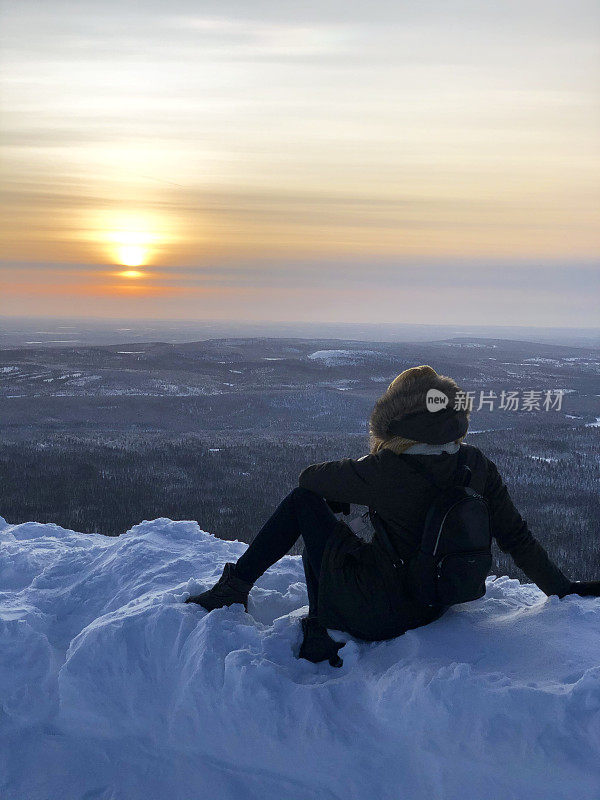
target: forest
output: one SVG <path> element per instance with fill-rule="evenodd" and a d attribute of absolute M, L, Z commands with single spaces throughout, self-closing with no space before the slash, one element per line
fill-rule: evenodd
<path fill-rule="evenodd" d="M 197 520 L 201 528 L 219 537 L 250 542 L 279 500 L 296 485 L 299 472 L 308 464 L 345 457 L 359 457 L 369 451 L 366 434 L 282 434 L 221 432 L 207 435 L 189 434 L 175 436 L 162 433 L 101 435 L 95 434 L 46 434 L 42 441 L 5 442 L 0 448 L 0 515 L 12 523 L 31 520 L 50 522 L 79 531 L 118 535 L 144 519 L 163 517 Z M 600 465 L 594 452 L 597 428 L 564 426 L 552 428 L 552 435 L 510 430 L 469 435 L 467 441 L 481 448 L 499 467 L 513 499 L 535 535 L 569 576 L 583 580 L 597 577 L 600 560 L 598 485 Z M 493 572 L 524 578 L 506 555 L 496 549 Z"/>

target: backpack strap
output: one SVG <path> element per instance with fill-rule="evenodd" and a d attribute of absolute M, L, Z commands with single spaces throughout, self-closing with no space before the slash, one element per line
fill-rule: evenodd
<path fill-rule="evenodd" d="M 372 523 L 377 535 L 387 554 L 393 566 L 397 569 L 404 566 L 405 560 L 401 557 L 392 543 L 386 530 L 385 525 L 377 513 L 372 513 L 371 518 Z"/>
<path fill-rule="evenodd" d="M 466 449 L 460 444 L 458 454 L 458 465 L 456 475 L 456 484 L 462 486 L 467 487 L 470 483 L 472 475 L 472 471 L 466 462 Z"/>

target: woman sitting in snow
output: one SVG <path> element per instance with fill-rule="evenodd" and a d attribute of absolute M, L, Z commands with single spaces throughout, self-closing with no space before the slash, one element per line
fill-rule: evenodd
<path fill-rule="evenodd" d="M 389 544 L 405 564 L 419 547 L 425 516 L 435 493 L 428 475 L 438 484 L 451 485 L 458 466 L 458 452 L 471 471 L 471 487 L 485 498 L 490 512 L 491 533 L 502 550 L 510 554 L 518 567 L 547 595 L 600 595 L 600 582 L 572 583 L 550 559 L 514 506 L 496 466 L 474 446 L 461 444 L 468 430 L 469 412 L 450 406 L 434 414 L 426 409 L 426 395 L 432 388 L 452 398 L 461 391 L 453 379 L 437 374 L 430 366 L 421 366 L 402 371 L 375 405 L 370 421 L 371 453 L 365 457 L 311 465 L 299 475 L 299 486 L 287 495 L 236 563 L 227 563 L 216 586 L 187 600 L 210 610 L 241 602 L 247 609 L 248 595 L 257 579 L 288 552 L 300 536 L 304 540 L 303 560 L 309 600 L 309 615 L 302 620 L 304 639 L 299 655 L 315 662 L 328 659 L 332 665 L 342 665 L 337 652 L 344 644 L 331 639 L 326 628 L 343 630 L 358 638 L 371 641 L 389 639 L 439 618 L 448 607 L 425 605 L 412 596 L 406 581 L 390 560 Z M 333 514 L 347 509 L 350 503 L 368 506 L 373 520 L 378 520 L 372 542 L 366 543 Z"/>

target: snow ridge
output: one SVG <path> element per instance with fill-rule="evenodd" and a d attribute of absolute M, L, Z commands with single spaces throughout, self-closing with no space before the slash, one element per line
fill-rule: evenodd
<path fill-rule="evenodd" d="M 346 639 L 341 670 L 298 660 L 299 623 L 307 601 L 300 558 L 288 556 L 264 575 L 251 595 L 248 615 L 238 606 L 209 613 L 182 601 L 214 581 L 226 560 L 235 560 L 246 545 L 222 541 L 201 530 L 195 522 L 161 519 L 143 522 L 118 538 L 81 534 L 49 524 L 10 525 L 0 518 L 0 796 L 5 800 L 193 800 L 204 797 L 219 800 L 302 800 L 381 799 L 494 800 L 597 800 L 600 793 L 600 600 L 593 598 L 546 598 L 536 587 L 505 578 L 490 578 L 484 599 L 452 609 L 442 620 L 389 642 L 365 643 L 335 631 L 333 637 Z"/>

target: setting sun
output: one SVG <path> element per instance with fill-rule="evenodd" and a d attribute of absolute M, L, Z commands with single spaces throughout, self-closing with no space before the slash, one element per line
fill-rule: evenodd
<path fill-rule="evenodd" d="M 169 238 L 165 231 L 165 220 L 149 213 L 137 212 L 124 213 L 116 211 L 105 211 L 95 214 L 90 223 L 90 229 L 93 233 L 93 238 L 105 248 L 105 253 L 113 263 L 128 268 L 135 268 L 148 265 L 155 259 L 158 249 L 164 247 Z M 135 278 L 144 277 L 144 274 L 134 270 L 118 273 L 123 277 Z"/>
<path fill-rule="evenodd" d="M 118 261 L 124 266 L 135 267 L 140 266 L 145 263 L 147 255 L 147 250 L 143 246 L 135 244 L 123 244 L 118 249 Z M 131 277 L 138 277 L 142 273 L 135 273 L 130 274 Z"/>

